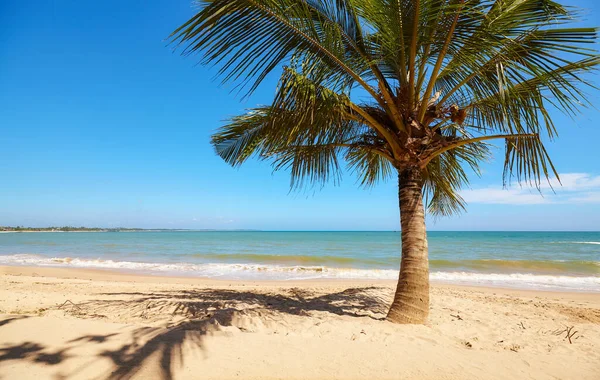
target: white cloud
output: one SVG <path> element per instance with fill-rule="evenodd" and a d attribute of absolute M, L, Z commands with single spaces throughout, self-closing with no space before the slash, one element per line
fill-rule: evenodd
<path fill-rule="evenodd" d="M 461 192 L 462 197 L 469 203 L 500 204 L 535 204 L 548 203 L 547 199 L 543 197 L 538 193 L 534 193 L 530 190 L 512 189 L 507 189 L 488 187 L 490 188 L 486 188 L 467 190 Z"/>
<path fill-rule="evenodd" d="M 542 184 L 542 189 L 548 189 L 551 187 L 558 191 L 560 190 L 565 191 L 571 191 L 600 190 L 600 176 L 594 176 L 584 173 L 566 173 L 561 175 L 560 176 L 560 182 L 555 178 L 551 178 L 550 183 L 544 182 Z"/>
<path fill-rule="evenodd" d="M 600 203 L 600 176 L 595 176 L 584 173 L 567 173 L 560 176 L 560 182 L 555 178 L 550 178 L 550 183 L 546 182 L 541 184 L 541 193 L 531 186 L 524 184 L 518 184 L 506 189 L 499 187 L 491 187 L 465 190 L 460 193 L 466 201 L 470 203 L 491 204 L 511 204 L 515 205 L 560 203 L 565 204 L 579 204 Z"/>
<path fill-rule="evenodd" d="M 584 193 L 579 196 L 575 196 L 570 199 L 571 203 L 600 203 L 600 191 L 596 191 L 594 192 L 590 192 Z"/>
<path fill-rule="evenodd" d="M 228 219 L 223 216 L 217 216 L 216 218 L 217 222 L 225 224 L 229 224 L 234 222 L 234 220 L 232 219 Z"/>

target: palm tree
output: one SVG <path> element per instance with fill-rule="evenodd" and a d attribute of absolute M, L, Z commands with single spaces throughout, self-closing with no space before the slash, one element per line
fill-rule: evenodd
<path fill-rule="evenodd" d="M 367 187 L 394 175 L 398 176 L 402 242 L 402 254 L 398 286 L 387 319 L 399 323 L 424 323 L 429 311 L 429 276 L 425 208 L 433 215 L 449 215 L 465 208 L 459 191 L 468 181 L 466 167 L 479 174 L 479 164 L 490 155 L 488 140 L 501 139 L 505 142 L 505 185 L 512 179 L 539 187 L 541 180 L 557 174 L 542 143 L 557 134 L 548 110 L 554 108 L 573 116 L 586 101 L 581 85 L 587 84 L 581 75 L 596 68 L 600 60 L 596 50 L 585 45 L 596 42 L 596 28 L 572 27 L 577 11 L 548 0 L 201 0 L 199 12 L 172 33 L 171 41 L 182 47 L 183 56 L 202 52 L 202 63 L 217 65 L 224 81 L 232 81 L 249 96 L 270 73 L 281 73 L 272 104 L 255 108 L 233 118 L 211 138 L 218 155 L 235 167 L 253 156 L 272 161 L 275 169 L 290 169 L 292 188 L 339 179 L 343 164 L 356 173 L 361 184 Z"/>

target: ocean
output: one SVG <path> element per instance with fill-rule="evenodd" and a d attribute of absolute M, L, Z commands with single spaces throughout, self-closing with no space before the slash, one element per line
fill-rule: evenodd
<path fill-rule="evenodd" d="M 397 279 L 400 260 L 400 234 L 396 232 L 265 232 L 146 231 L 142 232 L 10 233 L 0 233 L 0 265 L 52 266 L 86 268 L 100 268 L 140 273 L 232 279 L 273 280 L 330 279 Z M 600 232 L 446 232 L 434 231 L 428 233 L 430 258 L 431 280 L 435 282 L 536 289 L 600 292 Z"/>

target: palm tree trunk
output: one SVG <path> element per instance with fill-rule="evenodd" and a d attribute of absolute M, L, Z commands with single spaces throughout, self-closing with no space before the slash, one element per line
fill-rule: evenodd
<path fill-rule="evenodd" d="M 400 273 L 394 300 L 386 318 L 394 323 L 415 324 L 421 324 L 426 321 L 429 311 L 429 276 L 428 249 L 425 224 L 425 217 L 422 192 L 423 185 L 419 169 L 407 169 L 399 172 L 399 196 L 401 224 L 402 255 Z"/>

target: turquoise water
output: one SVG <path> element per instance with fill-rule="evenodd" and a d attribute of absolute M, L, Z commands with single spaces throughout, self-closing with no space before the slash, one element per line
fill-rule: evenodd
<path fill-rule="evenodd" d="M 400 260 L 400 235 L 396 232 L 215 232 L 166 231 L 160 232 L 80 233 L 0 233 L 0 265 L 35 265 L 84 267 L 220 278 L 287 279 L 340 278 L 396 279 Z M 600 291 L 600 232 L 429 232 L 430 263 L 432 280 L 444 282 L 542 288 Z"/>

